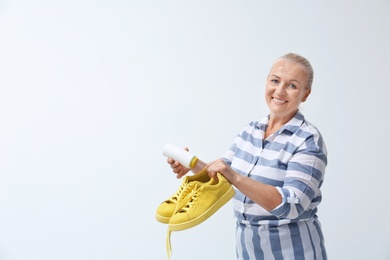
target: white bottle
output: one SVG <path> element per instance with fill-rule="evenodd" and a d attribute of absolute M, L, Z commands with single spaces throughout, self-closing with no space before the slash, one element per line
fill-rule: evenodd
<path fill-rule="evenodd" d="M 164 148 L 163 151 L 163 155 L 167 157 L 167 158 L 171 158 L 176 161 L 177 161 L 184 166 L 188 168 L 193 169 L 196 165 L 198 161 L 198 158 L 193 154 L 171 143 L 167 143 Z"/>

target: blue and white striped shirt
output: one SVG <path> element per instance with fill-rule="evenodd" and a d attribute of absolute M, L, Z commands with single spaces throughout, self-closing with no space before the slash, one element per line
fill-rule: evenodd
<path fill-rule="evenodd" d="M 324 179 L 324 174 L 327 163 L 327 151 L 322 136 L 315 126 L 306 121 L 303 115 L 298 111 L 294 117 L 279 130 L 264 140 L 264 135 L 269 121 L 269 117 L 249 123 L 237 136 L 234 142 L 223 158 L 234 170 L 240 174 L 269 185 L 275 186 L 282 197 L 282 203 L 269 212 L 237 190 L 233 202 L 235 215 L 238 225 L 247 226 L 256 226 L 264 228 L 285 226 L 290 230 L 286 232 L 278 232 L 279 240 L 286 244 L 294 244 L 292 237 L 297 236 L 302 240 L 309 239 L 308 245 L 314 245 L 310 234 L 305 237 L 301 234 L 291 234 L 293 228 L 287 226 L 295 223 L 317 220 L 316 211 L 322 197 L 320 189 Z M 315 229 L 319 229 L 317 234 L 322 239 L 318 241 L 319 249 L 314 254 L 323 254 L 322 260 L 326 258 L 319 222 Z M 273 245 L 268 245 L 270 249 L 275 257 L 277 253 Z M 263 249 L 253 249 L 253 254 L 267 250 Z M 251 254 L 244 250 L 243 253 L 238 252 L 237 256 Z M 253 232 L 249 237 L 254 240 L 253 236 L 261 233 Z M 306 255 L 306 252 L 295 252 L 291 254 L 299 254 Z M 243 231 L 242 237 L 246 236 L 247 231 Z M 241 256 L 240 259 L 253 259 Z M 237 246 L 241 249 L 247 245 Z M 280 248 L 280 252 L 286 249 Z M 286 233 L 284 238 L 282 233 Z M 305 240 L 301 244 L 306 244 Z M 260 257 L 255 259 L 264 259 Z"/>

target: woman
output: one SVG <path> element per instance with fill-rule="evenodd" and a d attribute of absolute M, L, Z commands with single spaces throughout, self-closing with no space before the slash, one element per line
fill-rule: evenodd
<path fill-rule="evenodd" d="M 299 110 L 300 103 L 306 101 L 311 92 L 311 87 L 313 79 L 313 70 L 309 62 L 303 57 L 297 54 L 289 53 L 276 60 L 271 69 L 267 78 L 265 90 L 265 97 L 269 110 L 269 115 L 262 120 L 249 123 L 237 136 L 230 148 L 222 158 L 207 164 L 203 162 L 198 162 L 197 167 L 192 171 L 197 172 L 206 167 L 209 175 L 215 178 L 218 171 L 236 188 L 236 194 L 233 200 L 235 216 L 237 222 L 236 235 L 236 241 L 237 259 L 327 259 L 321 227 L 316 214 L 318 206 L 322 198 L 320 188 L 323 182 L 324 174 L 327 162 L 327 151 L 322 137 L 318 129 L 307 121 Z M 179 179 L 190 170 L 171 159 L 167 160 Z"/>

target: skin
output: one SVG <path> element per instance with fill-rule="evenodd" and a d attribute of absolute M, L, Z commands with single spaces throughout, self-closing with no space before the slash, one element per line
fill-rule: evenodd
<path fill-rule="evenodd" d="M 264 137 L 265 139 L 280 129 L 285 124 L 293 118 L 297 111 L 301 102 L 304 102 L 310 94 L 311 88 L 307 88 L 307 74 L 302 66 L 285 59 L 279 59 L 274 63 L 266 80 L 265 93 L 265 99 L 270 111 L 270 115 L 269 124 Z M 220 158 L 207 164 L 199 160 L 192 172 L 197 173 L 206 167 L 210 177 L 216 178 L 217 172 L 221 173 L 227 180 L 244 194 L 258 204 L 269 211 L 281 204 L 282 200 L 281 196 L 274 186 L 268 185 L 254 180 L 245 176 L 240 175 L 235 171 Z M 177 178 L 181 178 L 191 170 L 170 158 L 166 160 L 170 165 Z"/>

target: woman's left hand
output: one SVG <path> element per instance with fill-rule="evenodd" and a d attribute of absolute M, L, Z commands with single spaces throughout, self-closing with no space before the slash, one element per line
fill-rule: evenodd
<path fill-rule="evenodd" d="M 218 159 L 214 161 L 208 164 L 207 163 L 206 169 L 210 177 L 213 178 L 217 179 L 217 173 L 219 172 L 221 174 L 230 182 L 232 181 L 234 174 L 236 174 L 232 168 L 221 159 Z"/>

